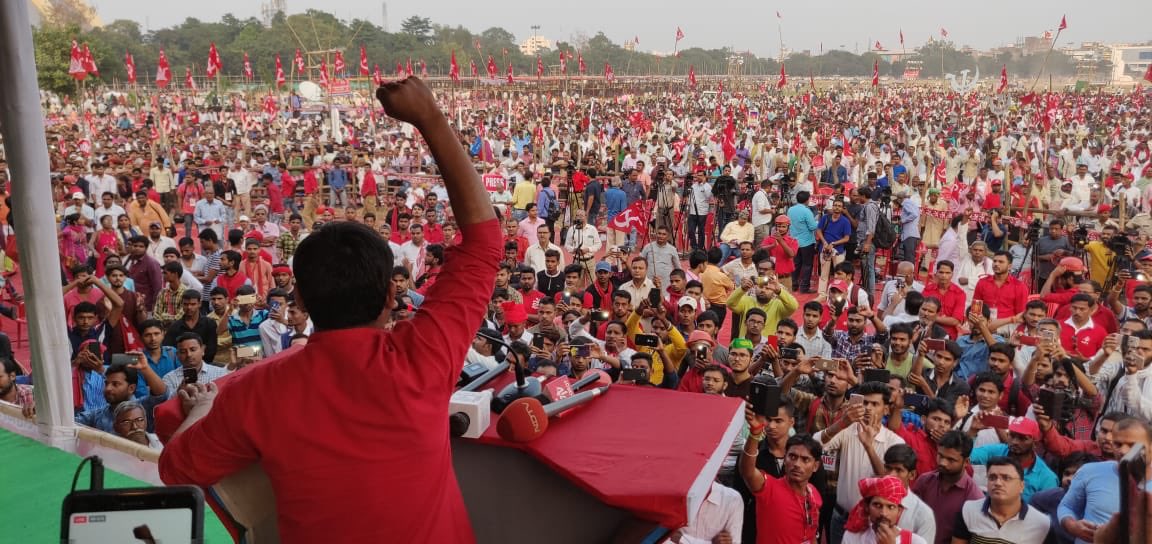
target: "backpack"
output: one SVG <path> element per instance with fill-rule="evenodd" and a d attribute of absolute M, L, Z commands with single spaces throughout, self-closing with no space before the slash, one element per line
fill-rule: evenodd
<path fill-rule="evenodd" d="M 872 241 L 875 248 L 880 249 L 892 249 L 897 243 L 899 238 L 897 230 L 888 215 L 880 212 L 878 205 L 877 208 L 877 215 L 878 217 Z"/>

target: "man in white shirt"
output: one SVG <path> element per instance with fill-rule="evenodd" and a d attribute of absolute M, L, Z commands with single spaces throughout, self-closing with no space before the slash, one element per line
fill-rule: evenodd
<path fill-rule="evenodd" d="M 976 285 L 982 277 L 994 275 L 992 260 L 987 257 L 987 245 L 982 241 L 978 240 L 971 243 L 968 247 L 968 254 L 963 256 L 956 264 L 954 275 L 954 282 L 962 288 L 966 295 L 966 308 L 972 301 Z M 998 318 L 994 314 L 993 319 Z"/>
<path fill-rule="evenodd" d="M 574 209 L 573 214 L 573 225 L 568 228 L 565 239 L 565 248 L 573 257 L 575 263 L 579 264 L 586 270 L 588 279 L 594 277 L 593 267 L 595 254 L 600 250 L 602 244 L 599 232 L 595 226 L 586 223 L 586 215 L 583 209 Z"/>
<path fill-rule="evenodd" d="M 547 225 L 541 224 L 536 229 L 536 235 L 538 242 L 525 250 L 524 264 L 531 267 L 538 273 L 545 269 L 545 262 L 546 252 L 550 250 L 555 250 L 560 253 L 559 268 L 563 269 L 565 265 L 564 255 L 560 247 L 550 242 L 550 236 L 551 232 Z"/>
<path fill-rule="evenodd" d="M 755 236 L 753 242 L 753 247 L 759 247 L 764 238 L 768 236 L 770 232 L 773 219 L 772 214 L 774 210 L 768 195 L 768 191 L 771 186 L 771 179 L 761 181 L 761 189 L 754 194 L 751 203 L 751 221 L 753 225 Z"/>
<path fill-rule="evenodd" d="M 839 512 L 850 512 L 864 497 L 857 488 L 857 483 L 876 474 L 883 474 L 886 470 L 882 461 L 884 454 L 891 446 L 904 443 L 903 439 L 882 425 L 882 417 L 889 412 L 890 392 L 887 384 L 878 382 L 864 382 L 857 389 L 859 401 L 849 403 L 845 418 L 837 420 L 827 428 L 815 434 L 814 438 L 823 444 L 826 458 L 834 451 L 839 461 L 837 504 L 839 508 L 831 519 L 830 542 L 840 542 L 844 534 L 847 517 Z"/>
<path fill-rule="evenodd" d="M 1083 211 L 1091 208 L 1091 194 L 1093 186 L 1098 182 L 1089 174 L 1087 165 L 1079 163 L 1076 167 L 1076 174 L 1069 179 L 1072 185 L 1072 189 L 1070 197 L 1064 202 L 1063 206 L 1067 209 L 1077 211 Z"/>
<path fill-rule="evenodd" d="M 250 192 L 256 181 L 253 175 L 250 171 L 243 167 L 242 161 L 237 160 L 232 165 L 228 172 L 227 177 L 232 180 L 236 188 L 236 196 L 234 201 L 234 205 L 237 215 L 243 214 L 249 216 L 252 212 Z"/>
<path fill-rule="evenodd" d="M 102 216 L 112 216 L 114 227 L 119 216 L 127 214 L 126 210 L 114 202 L 114 193 L 104 193 L 100 198 L 100 205 L 95 208 L 94 213 L 94 227 L 99 228 Z"/>
<path fill-rule="evenodd" d="M 713 481 L 709 490 L 693 519 L 684 527 L 676 531 L 669 537 L 669 541 L 678 544 L 713 544 L 717 542 L 741 543 L 744 508 L 742 499 L 739 493 L 732 489 Z"/>
<path fill-rule="evenodd" d="M 147 251 L 148 255 L 160 263 L 165 263 L 164 256 L 165 250 L 170 249 L 174 250 L 179 257 L 179 251 L 175 242 L 172 238 L 163 235 L 162 226 L 160 222 L 152 222 L 149 224 L 148 235 L 149 240 Z"/>
<path fill-rule="evenodd" d="M 116 178 L 106 173 L 106 165 L 101 163 L 95 163 L 92 167 L 92 174 L 87 176 L 89 199 L 94 205 L 101 197 L 105 193 L 117 194 L 117 182 Z"/>
<path fill-rule="evenodd" d="M 84 194 L 78 191 L 72 194 L 72 204 L 66 207 L 63 211 L 63 218 L 73 214 L 79 214 L 81 218 L 86 230 L 90 233 L 94 230 L 95 212 L 93 208 L 85 203 Z"/>
<path fill-rule="evenodd" d="M 893 476 L 899 479 L 908 493 L 901 502 L 903 511 L 899 519 L 899 526 L 909 530 L 922 537 L 928 542 L 935 542 L 936 536 L 936 521 L 932 508 L 910 490 L 910 483 L 918 477 L 916 469 L 917 463 L 917 454 L 908 444 L 897 444 L 888 449 L 884 456 L 884 463 L 888 476 Z"/>
<path fill-rule="evenodd" d="M 291 346 L 292 337 L 297 335 L 310 336 L 314 330 L 313 325 L 307 312 L 298 307 L 294 301 L 290 301 L 285 305 L 283 305 L 275 311 L 270 311 L 268 318 L 259 325 L 260 336 L 264 347 L 264 356 L 268 357 L 281 352 Z"/>
<path fill-rule="evenodd" d="M 408 268 L 413 278 L 417 278 L 423 274 L 425 265 L 424 251 L 426 246 L 426 242 L 424 236 L 423 225 L 417 223 L 410 225 L 409 232 L 412 238 L 402 244 L 398 256 L 401 265 Z"/>
<path fill-rule="evenodd" d="M 850 484 L 849 489 L 854 493 L 858 492 L 862 499 L 853 506 L 841 539 L 836 537 L 836 517 L 834 517 L 829 541 L 845 544 L 928 544 L 925 538 L 899 525 L 903 502 L 908 494 L 906 487 L 894 476 L 864 478 Z M 838 493 L 843 494 L 845 489 L 841 487 Z"/>
<path fill-rule="evenodd" d="M 883 289 L 877 309 L 881 318 L 907 316 L 909 312 L 905 311 L 905 297 L 909 291 L 923 292 L 925 287 L 923 283 L 915 279 L 915 265 L 907 261 L 898 262 L 896 277 L 886 283 Z M 900 298 L 895 297 L 899 292 Z"/>

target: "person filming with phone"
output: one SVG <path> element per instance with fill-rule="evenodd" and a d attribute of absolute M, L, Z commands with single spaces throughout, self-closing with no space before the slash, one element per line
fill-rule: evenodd
<path fill-rule="evenodd" d="M 288 544 L 322 542 L 337 536 L 346 542 L 395 542 L 464 543 L 476 541 L 454 473 L 445 410 L 478 324 L 483 320 L 491 293 L 475 286 L 493 285 L 503 249 L 497 220 L 489 196 L 431 91 L 416 77 L 380 85 L 376 93 L 387 115 L 414 126 L 422 135 L 444 179 L 463 241 L 450 249 L 440 276 L 413 317 L 390 326 L 395 297 L 389 280 L 395 258 L 384 239 L 368 227 L 352 221 L 327 223 L 300 242 L 294 257 L 297 305 L 309 313 L 316 331 L 303 348 L 289 350 L 230 375 L 218 384 L 197 385 L 180 391 L 187 417 L 162 453 L 158 470 L 164 483 L 206 486 L 259 462 L 275 490 L 280 540 Z M 323 411 L 308 399 L 323 401 Z"/>

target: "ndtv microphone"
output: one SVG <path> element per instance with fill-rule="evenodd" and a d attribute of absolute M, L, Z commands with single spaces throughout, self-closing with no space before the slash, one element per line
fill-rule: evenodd
<path fill-rule="evenodd" d="M 585 404 L 608 391 L 609 386 L 604 386 L 580 393 L 566 399 L 551 403 L 545 407 L 539 400 L 529 397 L 521 398 L 511 403 L 506 407 L 497 423 L 497 431 L 500 437 L 511 442 L 528 442 L 538 438 L 548 429 L 548 419 L 571 408 Z"/>

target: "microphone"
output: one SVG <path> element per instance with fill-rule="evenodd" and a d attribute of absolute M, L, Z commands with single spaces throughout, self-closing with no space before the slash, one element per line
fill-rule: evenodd
<path fill-rule="evenodd" d="M 504 387 L 492 401 L 492 410 L 501 414 L 512 402 L 524 398 L 535 398 L 542 404 L 550 401 L 543 393 L 543 388 L 540 380 L 534 377 L 530 378 L 526 376 L 524 367 L 517 361 L 512 365 L 515 371 L 516 381 Z"/>
<path fill-rule="evenodd" d="M 458 389 L 458 391 L 476 391 L 498 376 L 506 372 L 511 363 L 507 361 L 497 364 L 493 369 L 489 370 L 464 386 Z"/>
<path fill-rule="evenodd" d="M 481 436 L 490 425 L 492 390 L 486 390 L 481 392 L 465 391 L 457 391 L 451 397 L 449 409 L 449 426 L 450 436 L 455 437 L 477 438 Z"/>
<path fill-rule="evenodd" d="M 512 442 L 527 442 L 537 439 L 547 430 L 549 418 L 570 409 L 590 402 L 595 398 L 606 393 L 610 386 L 601 386 L 544 406 L 540 401 L 534 398 L 519 398 L 508 405 L 497 423 L 497 432 L 502 439 Z"/>

